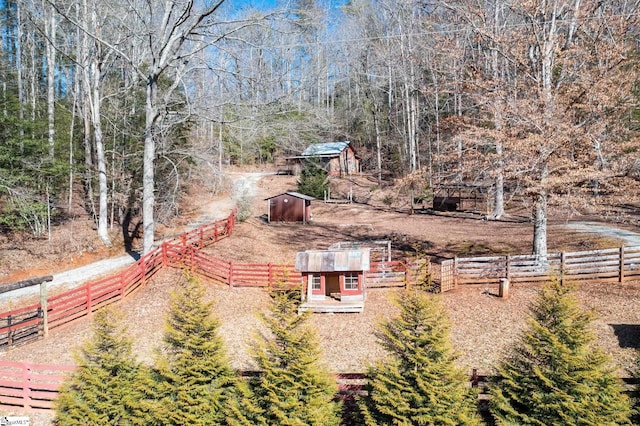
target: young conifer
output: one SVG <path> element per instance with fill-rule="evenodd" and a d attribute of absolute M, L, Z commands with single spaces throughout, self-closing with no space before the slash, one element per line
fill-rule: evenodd
<path fill-rule="evenodd" d="M 164 346 L 156 363 L 153 376 L 154 388 L 150 395 L 152 411 L 155 418 L 154 424 L 171 425 L 209 425 L 224 424 L 226 415 L 225 407 L 236 395 L 237 375 L 231 368 L 224 349 L 222 339 L 218 334 L 219 322 L 211 315 L 212 303 L 205 301 L 205 287 L 194 278 L 188 277 L 172 295 L 170 309 L 165 327 Z"/>
<path fill-rule="evenodd" d="M 470 386 L 469 378 L 454 364 L 456 357 L 449 340 L 450 323 L 444 307 L 436 295 L 413 289 L 400 292 L 396 302 L 401 311 L 397 317 L 382 322 L 377 330 L 380 343 L 388 352 L 388 357 L 369 368 L 368 396 L 359 401 L 363 423 L 369 425 L 479 425 L 480 421 L 477 408 L 477 395 Z"/>
<path fill-rule="evenodd" d="M 95 314 L 93 326 L 93 336 L 82 347 L 76 358 L 77 368 L 63 384 L 55 406 L 58 425 L 136 425 L 140 416 L 138 402 L 140 398 L 136 385 L 140 368 L 132 353 L 132 343 L 127 336 L 121 313 L 112 308 L 104 308 Z"/>
<path fill-rule="evenodd" d="M 335 400 L 337 389 L 336 381 L 321 363 L 319 346 L 315 335 L 306 322 L 307 314 L 298 314 L 300 295 L 299 291 L 285 290 L 273 290 L 272 294 L 270 314 L 262 316 L 272 335 L 261 338 L 255 349 L 255 359 L 262 373 L 253 385 L 258 404 L 263 411 L 258 424 L 275 425 L 307 425 L 328 426 L 341 424 L 341 404 Z"/>
<path fill-rule="evenodd" d="M 621 381 L 608 366 L 609 357 L 594 346 L 594 337 L 589 328 L 593 318 L 592 313 L 582 310 L 571 292 L 572 288 L 555 282 L 542 288 L 536 300 L 531 306 L 531 317 L 529 327 L 523 333 L 506 358 L 498 367 L 496 380 L 491 386 L 491 412 L 501 424 L 536 425 L 619 425 L 630 424 L 631 404 L 629 398 L 624 394 Z"/>

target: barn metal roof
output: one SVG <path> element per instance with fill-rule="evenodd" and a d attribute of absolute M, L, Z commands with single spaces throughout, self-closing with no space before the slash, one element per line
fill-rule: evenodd
<path fill-rule="evenodd" d="M 287 195 L 309 201 L 315 200 L 315 198 L 307 195 L 292 191 L 288 191 L 288 192 L 283 193 L 272 196 L 265 199 L 265 200 L 269 200 L 282 195 Z"/>
<path fill-rule="evenodd" d="M 337 156 L 345 149 L 350 145 L 350 141 L 341 141 L 339 142 L 335 142 L 319 143 L 313 144 L 308 147 L 302 152 L 301 157 L 327 156 Z"/>
<path fill-rule="evenodd" d="M 309 250 L 302 252 L 297 252 L 296 256 L 295 269 L 301 272 L 317 272 L 366 271 L 370 270 L 370 249 L 366 248 L 358 250 Z"/>

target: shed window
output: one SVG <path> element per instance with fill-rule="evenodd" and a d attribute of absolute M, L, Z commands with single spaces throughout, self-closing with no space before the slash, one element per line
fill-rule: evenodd
<path fill-rule="evenodd" d="M 345 290 L 357 290 L 358 288 L 358 274 L 356 273 L 346 273 L 344 277 L 344 286 Z"/>
<path fill-rule="evenodd" d="M 321 277 L 318 275 L 312 275 L 312 289 L 315 290 L 321 290 Z"/>

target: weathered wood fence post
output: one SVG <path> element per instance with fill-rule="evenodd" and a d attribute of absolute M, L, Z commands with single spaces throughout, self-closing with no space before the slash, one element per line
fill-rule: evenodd
<path fill-rule="evenodd" d="M 505 258 L 505 278 L 509 281 L 511 277 L 509 276 L 511 275 L 510 270 L 510 255 L 506 255 Z"/>
<path fill-rule="evenodd" d="M 453 268 L 453 272 L 452 270 L 453 278 L 453 284 L 455 289 L 457 289 L 458 285 L 458 260 L 457 256 L 454 257 Z"/>

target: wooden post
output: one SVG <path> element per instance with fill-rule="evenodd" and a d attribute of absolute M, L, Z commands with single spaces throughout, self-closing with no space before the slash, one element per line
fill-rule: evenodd
<path fill-rule="evenodd" d="M 217 242 L 218 240 L 218 221 L 214 222 L 214 241 Z"/>
<path fill-rule="evenodd" d="M 272 287 L 273 285 L 273 274 L 272 263 L 268 263 L 267 268 L 268 266 L 268 279 L 269 287 Z"/>
<path fill-rule="evenodd" d="M 22 384 L 23 408 L 28 409 L 30 408 L 30 382 L 31 382 L 29 365 L 25 362 L 22 366 Z"/>
<path fill-rule="evenodd" d="M 561 286 L 564 286 L 565 265 L 565 252 L 562 252 L 561 254 L 560 273 L 560 282 Z"/>
<path fill-rule="evenodd" d="M 458 260 L 457 255 L 455 258 L 454 256 L 453 269 L 452 273 L 453 275 L 453 280 L 454 288 L 457 288 L 458 286 L 458 276 L 457 272 L 458 268 Z"/>
<path fill-rule="evenodd" d="M 624 246 L 620 246 L 619 257 L 620 261 L 619 263 L 620 267 L 619 274 L 619 282 L 622 283 L 624 282 L 624 278 L 625 276 L 624 272 L 625 260 L 625 251 Z"/>
<path fill-rule="evenodd" d="M 45 281 L 40 284 L 40 302 L 43 315 L 43 333 L 45 338 L 48 337 L 49 332 L 48 321 L 48 316 L 47 293 L 47 285 Z"/>
<path fill-rule="evenodd" d="M 499 290 L 499 297 L 506 299 L 509 298 L 509 279 L 505 278 L 501 278 L 503 279 L 500 279 Z"/>
<path fill-rule="evenodd" d="M 13 343 L 13 338 L 14 332 L 11 328 L 12 322 L 12 316 L 8 314 L 7 319 L 7 324 L 8 328 L 7 337 L 7 347 L 11 347 Z"/>
<path fill-rule="evenodd" d="M 141 270 L 141 280 L 144 285 L 146 282 L 146 276 L 147 274 L 146 269 L 147 255 L 144 255 L 139 261 L 140 266 Z"/>
<path fill-rule="evenodd" d="M 87 311 L 87 315 L 90 316 L 92 315 L 92 309 L 91 290 L 91 285 L 90 283 L 86 285 L 86 299 Z"/>
<path fill-rule="evenodd" d="M 230 260 L 229 265 L 229 270 L 228 285 L 231 287 L 233 287 L 233 264 Z"/>
<path fill-rule="evenodd" d="M 506 255 L 505 262 L 505 276 L 507 280 L 510 280 L 510 255 Z"/>

